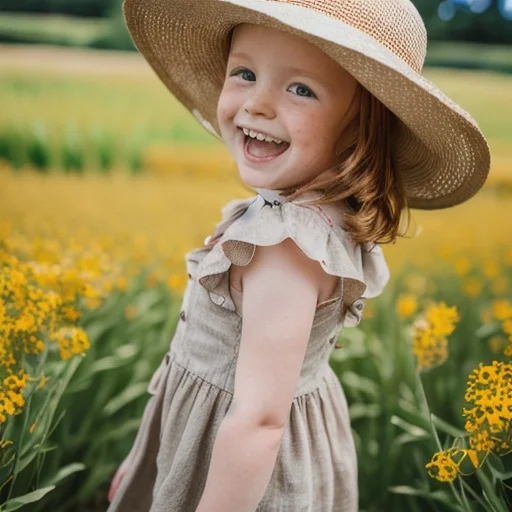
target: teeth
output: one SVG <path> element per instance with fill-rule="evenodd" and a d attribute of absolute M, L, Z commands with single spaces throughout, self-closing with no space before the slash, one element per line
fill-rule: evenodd
<path fill-rule="evenodd" d="M 259 132 L 253 131 L 255 130 L 250 130 L 246 128 L 242 128 L 243 131 L 245 135 L 250 137 L 252 138 L 256 138 L 257 140 L 269 142 L 273 142 L 277 144 L 280 144 L 284 141 L 277 139 L 275 139 L 271 137 L 265 135 Z"/>

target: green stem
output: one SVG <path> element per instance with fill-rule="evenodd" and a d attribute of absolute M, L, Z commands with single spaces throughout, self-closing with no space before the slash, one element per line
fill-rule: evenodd
<path fill-rule="evenodd" d="M 443 451 L 438 435 L 437 431 L 433 422 L 428 402 L 419 372 L 415 371 L 416 386 L 419 392 L 420 406 L 424 415 L 428 420 L 431 429 L 431 433 L 435 440 L 439 451 Z M 452 482 L 449 483 L 453 494 L 461 507 L 468 512 L 473 512 L 468 502 L 463 499 Z"/>
<path fill-rule="evenodd" d="M 459 478 L 459 481 L 461 485 L 477 502 L 478 504 L 482 506 L 484 510 L 488 511 L 489 510 L 492 512 L 492 509 L 489 509 L 488 505 L 485 502 L 467 483 L 463 478 Z"/>
<path fill-rule="evenodd" d="M 496 494 L 493 484 L 489 480 L 482 470 L 478 468 L 475 473 L 481 485 L 484 492 L 484 497 L 490 505 L 493 512 L 508 512 L 506 506 L 499 498 Z"/>
<path fill-rule="evenodd" d="M 11 497 L 17 477 L 18 473 L 17 469 L 19 461 L 21 449 L 26 431 L 28 430 L 28 423 L 30 412 L 32 398 L 33 392 L 27 398 L 22 412 L 23 418 L 22 424 L 23 424 L 21 432 L 17 441 L 18 445 L 16 448 L 16 456 L 13 468 L 11 484 L 10 485 L 6 501 L 8 502 L 11 498 Z M 21 357 L 21 368 L 26 368 L 25 359 L 24 353 Z"/>

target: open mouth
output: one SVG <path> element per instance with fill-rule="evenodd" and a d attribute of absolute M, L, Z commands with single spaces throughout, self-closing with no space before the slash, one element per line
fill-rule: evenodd
<path fill-rule="evenodd" d="M 279 143 L 263 140 L 259 140 L 248 135 L 243 134 L 244 138 L 243 141 L 244 155 L 249 161 L 256 162 L 267 162 L 278 157 L 287 151 L 290 146 L 290 143 L 283 141 Z"/>

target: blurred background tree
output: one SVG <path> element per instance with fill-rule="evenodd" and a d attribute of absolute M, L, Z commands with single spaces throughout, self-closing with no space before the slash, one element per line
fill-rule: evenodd
<path fill-rule="evenodd" d="M 99 17 L 108 16 L 112 8 L 120 6 L 120 0 L 75 0 L 71 1 L 67 0 L 0 0 L 0 10 L 7 12 L 18 12 L 48 14 L 64 14 L 76 16 L 91 17 Z"/>
<path fill-rule="evenodd" d="M 512 0 L 413 0 L 425 21 L 431 41 L 460 41 L 497 44 L 512 44 L 512 21 L 506 17 L 508 12 L 512 18 Z M 120 13 L 121 0 L 0 0 L 0 13 L 16 13 L 76 16 L 86 18 L 111 18 L 111 30 L 107 37 L 99 36 L 97 40 L 91 41 L 91 46 L 104 48 L 111 47 L 117 49 L 134 49 L 127 37 Z M 6 38 L 0 24 L 0 41 L 12 41 L 12 38 Z M 10 27 L 14 29 L 15 19 L 13 19 Z"/>
<path fill-rule="evenodd" d="M 429 35 L 430 40 L 457 41 L 462 41 L 486 43 L 512 44 L 512 22 L 506 17 L 506 13 L 512 10 L 511 2 L 506 0 L 452 0 L 443 2 L 430 0 L 413 0 L 425 21 Z"/>

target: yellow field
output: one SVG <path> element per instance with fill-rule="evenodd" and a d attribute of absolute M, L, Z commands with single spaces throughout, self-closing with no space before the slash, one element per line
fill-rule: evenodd
<path fill-rule="evenodd" d="M 104 149 L 115 156 L 114 172 L 100 174 L 88 160 L 84 174 L 13 169 L 0 161 L 0 429 L 6 424 L 5 439 L 0 436 L 0 459 L 13 462 L 15 453 L 30 454 L 30 472 L 39 475 L 42 450 L 56 474 L 87 469 L 77 481 L 66 478 L 50 496 L 48 511 L 75 497 L 77 487 L 99 495 L 131 443 L 146 397 L 147 382 L 168 347 L 181 307 L 180 295 L 187 280 L 183 258 L 185 252 L 200 245 L 220 219 L 220 208 L 233 198 L 253 195 L 242 185 L 226 152 L 172 99 L 138 56 L 41 49 L 19 50 L 0 51 L 0 153 L 32 133 L 44 142 L 36 150 L 54 152 L 64 143 L 86 147 L 92 136 L 106 141 Z M 512 77 L 487 73 L 427 70 L 427 75 L 477 117 L 490 141 L 494 164 L 488 185 L 473 200 L 452 209 L 429 212 L 414 211 L 408 237 L 384 248 L 394 279 L 382 297 L 368 303 L 361 326 L 342 332 L 343 350 L 334 351 L 331 363 L 347 395 L 359 460 L 361 510 L 419 510 L 419 501 L 459 512 L 462 501 L 482 496 L 500 505 L 491 510 L 508 510 L 500 504 L 502 488 L 487 480 L 489 453 L 508 454 L 512 445 L 510 383 L 512 348 L 512 244 L 510 240 L 512 211 L 512 101 Z M 122 165 L 123 155 L 136 145 L 142 149 L 142 172 L 131 176 Z M 0 466 L 0 487 L 11 484 L 19 469 L 7 464 Z M 486 466 L 469 485 L 462 477 L 451 489 L 431 479 L 450 482 L 459 475 L 473 474 L 481 466 Z M 502 481 L 511 474 L 510 461 L 503 457 L 503 468 L 493 476 Z M 462 415 L 463 397 L 473 404 Z M 19 494 L 30 490 L 17 483 Z"/>
<path fill-rule="evenodd" d="M 0 174 L 0 218 L 10 223 L 13 228 L 31 235 L 41 235 L 64 239 L 68 236 L 84 238 L 103 236 L 127 243 L 127 247 L 116 246 L 122 251 L 130 249 L 135 242 L 146 253 L 145 264 L 152 258 L 172 261 L 174 270 L 183 269 L 181 261 L 184 252 L 200 245 L 220 219 L 220 208 L 233 197 L 247 197 L 253 193 L 236 180 L 196 180 L 183 177 L 159 177 L 152 175 L 129 176 L 124 173 L 116 173 L 108 177 L 93 175 L 84 177 L 59 174 L 48 176 L 29 172 L 14 174 L 5 169 Z M 404 265 L 427 266 L 433 270 L 447 259 L 455 260 L 464 255 L 477 261 L 491 260 L 512 250 L 510 239 L 510 221 L 512 213 L 511 196 L 498 194 L 491 190 L 485 190 L 468 203 L 448 210 L 435 212 L 412 211 L 411 238 L 400 239 L 395 245 L 384 247 L 391 266 L 395 270 Z"/>
<path fill-rule="evenodd" d="M 251 194 L 241 184 L 227 153 L 170 95 L 138 55 L 59 49 L 6 47 L 0 55 L 0 66 L 4 77 L 0 85 L 1 127 L 24 129 L 42 122 L 53 139 L 69 135 L 71 125 L 77 136 L 85 136 L 96 128 L 119 139 L 119 147 L 130 144 L 137 132 L 146 141 L 143 159 L 144 176 L 130 178 L 119 172 L 107 177 L 91 174 L 84 178 L 60 175 L 40 176 L 29 174 L 12 175 L 2 172 L 0 192 L 0 216 L 17 228 L 26 227 L 33 235 L 43 230 L 75 233 L 89 230 L 93 233 L 155 242 L 160 255 L 177 262 L 185 250 L 200 245 L 220 217 L 220 207 L 231 198 Z M 385 250 L 394 269 L 410 263 L 438 267 L 441 256 L 466 254 L 481 259 L 492 259 L 497 251 L 506 253 L 512 246 L 509 240 L 511 211 L 512 155 L 512 104 L 509 100 L 512 83 L 512 76 L 478 72 L 426 69 L 426 75 L 463 106 L 472 112 L 489 138 L 493 157 L 493 165 L 488 187 L 473 200 L 462 206 L 438 212 L 413 212 L 412 239 L 402 240 Z"/>

